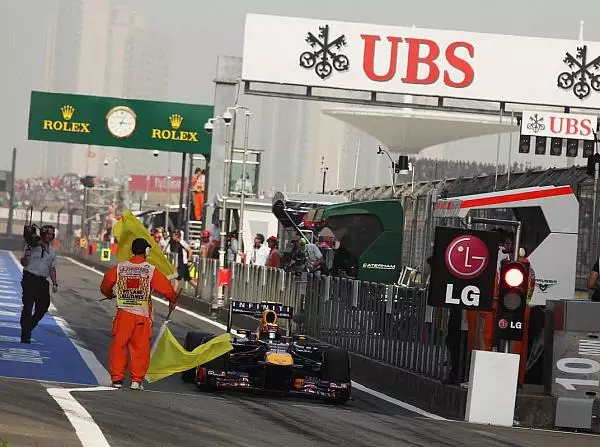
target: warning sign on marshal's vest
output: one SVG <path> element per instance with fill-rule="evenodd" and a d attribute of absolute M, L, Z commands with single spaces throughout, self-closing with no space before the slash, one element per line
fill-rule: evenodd
<path fill-rule="evenodd" d="M 492 306 L 498 254 L 498 233 L 493 232 L 443 227 L 436 227 L 429 291 L 428 304 L 434 307 L 458 308 L 470 310 L 491 310 Z"/>

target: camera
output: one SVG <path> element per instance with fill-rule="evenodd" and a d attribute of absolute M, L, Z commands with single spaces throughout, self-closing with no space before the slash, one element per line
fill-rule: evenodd
<path fill-rule="evenodd" d="M 153 155 L 154 157 L 158 157 L 159 153 L 159 151 L 155 150 L 154 152 L 153 150 Z"/>
<path fill-rule="evenodd" d="M 32 224 L 24 226 L 23 237 L 28 245 L 28 246 L 33 247 L 38 246 L 41 241 L 41 237 L 37 232 L 40 228 L 35 224 Z"/>
<path fill-rule="evenodd" d="M 213 122 L 209 121 L 204 125 L 204 130 L 209 134 L 211 134 L 214 128 Z"/>
<path fill-rule="evenodd" d="M 227 109 L 224 113 L 222 117 L 225 123 L 228 124 L 233 120 L 233 115 L 229 109 Z"/>
<path fill-rule="evenodd" d="M 24 225 L 23 236 L 27 245 L 24 251 L 24 255 L 20 260 L 20 262 L 23 267 L 27 267 L 29 263 L 31 256 L 31 249 L 40 245 L 41 241 L 41 236 L 37 234 L 38 226 L 34 224 Z"/>

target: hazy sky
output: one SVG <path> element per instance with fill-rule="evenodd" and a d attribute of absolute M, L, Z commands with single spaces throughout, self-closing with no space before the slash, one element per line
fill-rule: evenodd
<path fill-rule="evenodd" d="M 214 92 L 213 80 L 217 55 L 242 56 L 244 17 L 248 12 L 382 24 L 524 35 L 576 39 L 580 20 L 585 20 L 585 39 L 600 41 L 600 0 L 582 0 L 572 3 L 556 0 L 521 0 L 485 1 L 481 0 L 427 1 L 415 2 L 387 0 L 377 0 L 350 2 L 346 0 L 306 0 L 302 1 L 268 0 L 233 0 L 218 2 L 203 0 L 112 0 L 115 5 L 132 5 L 149 18 L 153 27 L 170 36 L 172 61 L 167 95 L 152 99 L 204 103 L 212 103 Z M 0 73 L 0 143 L 3 154 L 8 154 L 11 147 L 16 145 L 20 150 L 19 174 L 29 173 L 28 164 L 36 162 L 36 145 L 26 141 L 26 132 L 29 93 L 33 89 L 43 89 L 46 51 L 45 24 L 57 0 L 0 0 L 0 54 L 4 66 Z M 495 159 L 495 144 L 486 144 L 486 154 L 482 155 L 482 144 L 464 144 L 459 158 L 474 158 Z M 0 158 L 0 169 L 7 169 L 11 163 L 8 156 Z M 506 66 L 510 61 L 497 61 L 501 69 L 519 69 Z"/>

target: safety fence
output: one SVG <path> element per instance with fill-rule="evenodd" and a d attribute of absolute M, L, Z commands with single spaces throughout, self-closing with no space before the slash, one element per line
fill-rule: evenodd
<path fill-rule="evenodd" d="M 279 269 L 236 263 L 232 268 L 230 283 L 225 289 L 224 311 L 228 309 L 229 299 L 255 302 L 270 301 L 292 306 L 295 314 L 294 322 L 284 322 L 284 326 L 324 342 L 344 348 L 360 355 L 436 379 L 444 379 L 447 375 L 448 354 L 445 342 L 447 331 L 447 311 L 426 306 L 426 289 L 418 286 L 388 285 L 304 272 L 289 272 Z M 184 293 L 199 300 L 216 304 L 218 289 L 218 259 L 195 259 L 189 266 L 192 279 L 197 279 L 195 286 L 186 285 Z M 70 253 L 85 257 L 94 262 L 100 262 L 100 253 L 91 254 L 74 243 Z M 177 268 L 177 257 L 169 256 L 173 265 Z M 114 256 L 108 264 L 115 263 Z"/>
<path fill-rule="evenodd" d="M 445 344 L 447 329 L 447 310 L 430 308 L 426 303 L 426 289 L 414 286 L 408 287 L 367 282 L 304 272 L 294 273 L 279 269 L 243 264 L 235 264 L 232 269 L 231 282 L 225 293 L 228 299 L 256 302 L 270 301 L 293 306 L 296 318 L 285 325 L 292 325 L 293 330 L 330 344 L 345 348 L 357 354 L 436 379 L 446 378 L 447 352 Z M 213 259 L 200 259 L 195 261 L 193 269 L 197 274 L 198 283 L 193 293 L 197 299 L 215 303 L 218 284 L 218 261 Z M 229 301 L 225 300 L 225 310 Z"/>

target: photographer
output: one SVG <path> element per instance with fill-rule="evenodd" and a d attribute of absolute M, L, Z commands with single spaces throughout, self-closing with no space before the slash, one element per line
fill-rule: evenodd
<path fill-rule="evenodd" d="M 35 231 L 26 228 L 26 240 L 28 244 L 21 262 L 24 268 L 22 281 L 23 299 L 23 308 L 20 321 L 21 327 L 21 343 L 30 343 L 32 331 L 44 316 L 48 310 L 50 303 L 49 283 L 46 278 L 51 277 L 53 288 L 53 293 L 56 293 L 58 286 L 56 274 L 57 254 L 51 243 L 55 237 L 55 229 L 50 225 L 45 225 L 40 230 L 40 236 L 35 235 Z M 35 305 L 35 311 L 32 316 L 33 306 Z"/>

